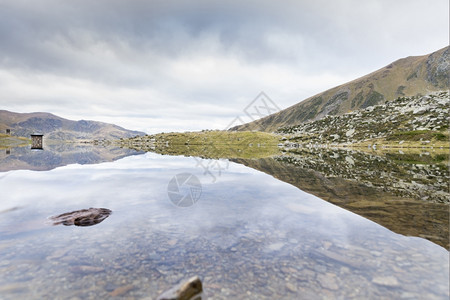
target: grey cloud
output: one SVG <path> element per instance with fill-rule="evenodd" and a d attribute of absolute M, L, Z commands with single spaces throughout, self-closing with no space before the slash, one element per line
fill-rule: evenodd
<path fill-rule="evenodd" d="M 264 0 L 238 1 L 197 0 L 190 1 L 102 0 L 63 1 L 59 0 L 0 0 L 0 70 L 10 75 L 7 83 L 28 92 L 13 99 L 16 107 L 33 102 L 35 107 L 38 99 L 45 109 L 57 108 L 64 103 L 64 111 L 71 111 L 69 102 L 79 103 L 88 108 L 95 107 L 95 114 L 119 114 L 128 109 L 134 114 L 147 110 L 149 115 L 199 117 L 201 113 L 223 117 L 226 123 L 235 116 L 226 117 L 224 107 L 240 109 L 262 90 L 281 99 L 288 106 L 312 94 L 298 94 L 301 89 L 311 92 L 332 87 L 326 84 L 344 83 L 333 79 L 313 87 L 308 86 L 309 78 L 312 83 L 331 77 L 343 80 L 363 75 L 403 56 L 425 54 L 444 47 L 448 40 L 448 0 L 435 0 L 431 6 L 427 0 L 377 0 L 301 1 L 297 0 L 275 1 Z M 11 89 L 0 86 L 0 102 L 11 94 Z M 33 83 L 34 77 L 47 80 L 41 90 Z M 83 107 L 74 105 L 73 110 L 82 114 Z M 56 86 L 53 95 L 49 95 L 53 80 Z M 203 104 L 211 105 L 206 111 L 198 108 Z M 171 110 L 163 109 L 163 105 L 170 106 Z"/>
<path fill-rule="evenodd" d="M 97 67 L 94 61 L 87 66 L 83 65 L 84 60 L 74 57 L 74 53 L 86 51 L 97 44 L 102 44 L 115 54 L 120 61 L 122 54 L 117 50 L 126 46 L 137 53 L 148 52 L 164 57 L 171 58 L 198 53 L 208 53 L 203 40 L 213 37 L 218 41 L 218 54 L 231 55 L 248 63 L 289 63 L 308 70 L 323 69 L 328 66 L 352 68 L 348 61 L 372 57 L 379 51 L 386 52 L 395 50 L 381 43 L 393 41 L 399 34 L 395 32 L 395 26 L 406 17 L 397 14 L 402 10 L 412 18 L 416 16 L 407 13 L 407 6 L 423 7 L 424 1 L 401 1 L 404 7 L 385 1 L 237 1 L 120 1 L 116 0 L 82 1 L 4 1 L 0 14 L 0 30 L 2 63 L 10 66 L 34 68 L 46 71 L 64 70 L 91 73 L 89 66 Z M 283 33 L 277 44 L 269 37 Z M 424 14 L 421 23 L 431 17 Z M 396 6 L 395 11 L 389 9 Z"/>

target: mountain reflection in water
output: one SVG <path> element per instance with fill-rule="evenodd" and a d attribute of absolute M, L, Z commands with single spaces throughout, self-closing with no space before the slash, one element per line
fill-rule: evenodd
<path fill-rule="evenodd" d="M 44 150 L 36 151 L 32 151 L 29 146 L 12 148 L 0 152 L 0 172 L 5 172 L 13 170 L 25 170 L 46 171 L 54 168 L 71 164 L 96 164 L 104 162 L 113 161 L 131 155 L 142 154 L 143 152 L 111 146 L 97 146 L 89 144 L 67 143 L 62 142 L 55 144 L 46 144 Z"/>
<path fill-rule="evenodd" d="M 389 153 L 384 154 L 332 149 L 314 149 L 302 148 L 274 158 L 250 159 L 231 159 L 233 161 L 264 172 L 293 185 L 300 189 L 371 220 L 391 230 L 404 235 L 423 237 L 449 249 L 449 207 L 448 203 L 450 196 L 448 189 L 449 174 L 446 164 L 448 160 L 448 154 L 439 154 L 435 155 L 417 153 L 413 154 Z"/>
<path fill-rule="evenodd" d="M 393 150 L 393 152 L 368 152 L 345 149 L 323 148 L 294 148 L 271 158 L 249 158 L 241 153 L 257 150 L 249 145 L 248 149 L 240 151 L 225 151 L 229 156 L 222 157 L 271 175 L 329 202 L 356 213 L 400 234 L 425 238 L 449 250 L 449 171 L 447 167 L 449 159 L 448 149 L 428 149 L 429 153 L 421 149 L 413 149 Z M 163 154 L 193 156 L 191 146 L 159 147 L 151 149 L 134 145 L 135 149 Z M 212 158 L 217 159 L 217 148 L 212 145 L 203 145 L 197 156 L 205 159 Z M 203 166 L 205 173 L 211 173 L 210 162 L 199 163 L 196 157 L 197 165 Z M 210 152 L 216 155 L 209 158 Z"/>
<path fill-rule="evenodd" d="M 232 161 L 269 174 L 300 189 L 371 220 L 393 231 L 404 235 L 423 237 L 449 250 L 449 204 L 450 195 L 448 190 L 449 174 L 447 166 L 449 159 L 448 153 L 403 153 L 399 152 L 381 153 L 369 153 L 339 149 L 302 148 L 293 150 L 273 158 L 250 159 L 246 158 L 231 158 Z M 98 146 L 86 144 L 61 143 L 46 146 L 44 151 L 31 151 L 28 147 L 14 148 L 0 154 L 0 172 L 19 169 L 38 170 L 48 170 L 68 164 L 93 164 L 115 160 L 131 155 L 141 154 L 144 152 L 110 146 Z M 206 152 L 197 154 L 207 158 Z M 157 149 L 160 154 L 168 149 Z"/>

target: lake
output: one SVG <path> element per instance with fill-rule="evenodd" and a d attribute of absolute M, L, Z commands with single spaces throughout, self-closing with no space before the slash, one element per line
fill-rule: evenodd
<path fill-rule="evenodd" d="M 307 166 L 272 158 L 256 160 L 247 159 L 219 160 L 146 153 L 123 149 L 87 146 L 54 146 L 42 151 L 31 151 L 26 148 L 15 148 L 1 155 L 0 187 L 2 198 L 0 210 L 0 299 L 102 299 L 110 297 L 133 299 L 153 299 L 173 285 L 194 275 L 202 279 L 205 299 L 449 299 L 449 252 L 443 239 L 402 234 L 372 216 L 352 212 L 350 205 L 345 209 L 332 203 L 324 191 L 304 185 L 307 178 L 320 178 L 315 170 L 315 177 L 299 172 Z M 113 213 L 91 226 L 55 225 L 50 217 L 89 208 L 107 208 Z M 380 197 L 374 189 L 358 196 L 358 201 Z M 434 203 L 441 212 L 449 209 L 447 204 Z M 318 186 L 331 186 L 330 190 L 336 194 L 337 182 Z M 446 220 L 435 220 L 435 227 L 445 227 Z M 361 202 L 349 201 L 354 206 L 361 210 Z M 343 183 L 339 183 L 342 190 L 348 190 Z M 358 177 L 361 184 L 367 179 Z"/>

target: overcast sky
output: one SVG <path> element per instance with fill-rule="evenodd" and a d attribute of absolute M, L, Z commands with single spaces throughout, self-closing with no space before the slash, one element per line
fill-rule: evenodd
<path fill-rule="evenodd" d="M 22 112 L 46 111 L 73 120 L 86 119 L 110 122 L 130 129 L 141 130 L 149 133 L 206 129 L 223 129 L 238 116 L 247 121 L 243 109 L 263 90 L 279 108 L 286 108 L 308 97 L 376 70 L 402 57 L 428 54 L 448 45 L 449 11 L 448 0 L 378 0 L 242 1 L 94 0 L 32 0 L 0 0 L 0 109 Z"/>

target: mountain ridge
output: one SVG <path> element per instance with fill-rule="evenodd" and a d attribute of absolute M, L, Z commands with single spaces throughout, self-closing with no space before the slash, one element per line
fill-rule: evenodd
<path fill-rule="evenodd" d="M 341 115 L 359 109 L 395 100 L 397 97 L 421 95 L 440 90 L 448 90 L 449 86 L 450 58 L 450 51 L 448 46 L 430 54 L 419 56 L 411 56 L 397 60 L 380 69 L 363 76 L 310 97 L 283 110 L 255 121 L 234 127 L 229 130 L 256 130 L 272 132 L 276 131 L 279 127 L 296 125 L 311 121 L 318 120 L 328 115 Z"/>
<path fill-rule="evenodd" d="M 113 124 L 95 121 L 85 120 L 74 121 L 60 117 L 51 113 L 43 112 L 21 113 L 13 112 L 5 110 L 0 110 L 0 131 L 4 133 L 9 129 L 11 135 L 15 136 L 28 137 L 35 132 L 43 133 L 47 139 L 54 140 L 62 140 L 73 141 L 78 140 L 111 139 L 126 138 L 146 134 L 143 132 L 129 130 Z"/>

